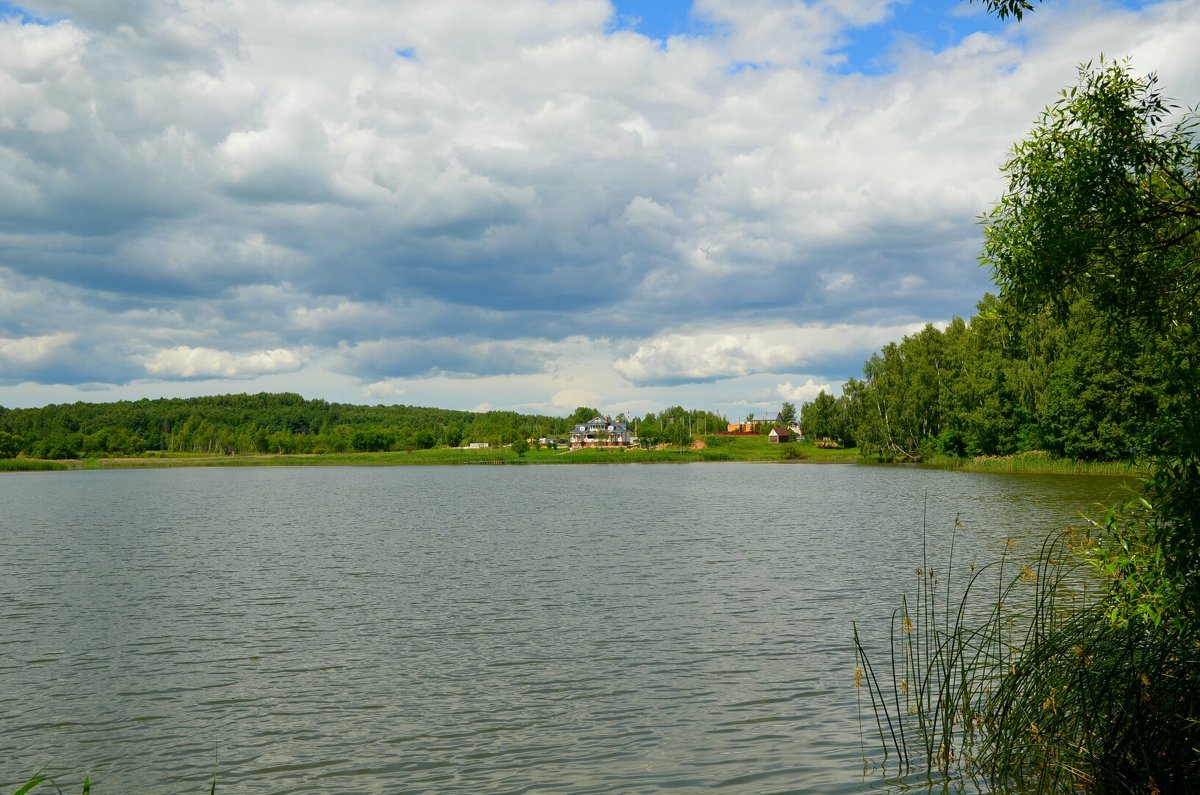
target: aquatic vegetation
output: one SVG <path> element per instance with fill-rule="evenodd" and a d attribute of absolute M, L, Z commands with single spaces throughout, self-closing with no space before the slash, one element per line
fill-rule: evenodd
<path fill-rule="evenodd" d="M 914 602 L 905 599 L 893 615 L 886 649 L 868 649 L 855 626 L 856 687 L 868 691 L 884 761 L 903 774 L 922 773 L 940 780 L 970 781 L 989 791 L 1038 792 L 1176 792 L 1200 778 L 1200 633 L 1193 621 L 1168 622 L 1115 610 L 1118 583 L 1103 567 L 1114 556 L 1095 524 L 1048 537 L 1032 563 L 1016 563 L 1011 543 L 996 564 L 970 567 L 961 591 L 952 588 L 953 550 L 944 583 L 927 561 L 916 571 L 918 584 Z"/>
<path fill-rule="evenodd" d="M 36 459 L 17 458 L 5 459 L 0 457 L 0 471 L 38 471 L 63 470 L 69 467 L 60 462 Z"/>
<path fill-rule="evenodd" d="M 63 790 L 49 778 L 38 773 L 30 779 L 12 794 L 14 795 L 25 795 L 45 783 L 53 787 L 61 795 Z M 90 777 L 86 776 L 82 784 L 81 795 L 91 795 L 91 786 Z M 216 791 L 216 780 L 214 776 L 210 789 L 209 795 L 215 795 Z"/>

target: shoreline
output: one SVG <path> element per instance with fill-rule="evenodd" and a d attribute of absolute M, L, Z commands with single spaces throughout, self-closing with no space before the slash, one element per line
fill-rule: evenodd
<path fill-rule="evenodd" d="M 753 445 L 692 449 L 589 449 L 570 451 L 551 449 L 531 450 L 521 457 L 506 448 L 474 449 L 443 448 L 411 451 L 289 454 L 228 454 L 161 453 L 124 457 L 55 460 L 22 458 L 0 460 L 0 473 L 28 471 L 66 471 L 219 467 L 388 466 L 449 466 L 512 465 L 519 466 L 620 464 L 747 463 L 895 465 L 863 458 L 857 448 L 833 449 L 798 443 L 782 446 Z M 907 465 L 928 468 L 981 473 L 1054 474 L 1142 477 L 1150 473 L 1146 462 L 1090 462 L 1055 459 L 1044 453 L 1030 452 L 1001 457 L 978 457 L 971 459 L 936 458 Z"/>

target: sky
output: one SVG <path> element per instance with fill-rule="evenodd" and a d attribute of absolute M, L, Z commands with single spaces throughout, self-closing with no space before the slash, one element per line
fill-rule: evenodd
<path fill-rule="evenodd" d="M 1166 93 L 1186 107 L 1200 102 L 1200 2 L 1183 1 L 1049 0 L 1018 24 L 989 17 L 978 4 L 945 0 L 504 0 L 192 0 L 97 3 L 93 0 L 0 1 L 0 407 L 283 390 L 337 402 L 512 410 L 565 416 L 582 404 L 633 416 L 675 405 L 719 411 L 734 420 L 838 390 L 879 347 L 925 326 L 969 316 L 992 282 L 980 263 L 981 217 L 1005 191 L 1000 167 L 1042 111 L 1091 59 L 1128 57 L 1137 73 L 1156 72 Z"/>

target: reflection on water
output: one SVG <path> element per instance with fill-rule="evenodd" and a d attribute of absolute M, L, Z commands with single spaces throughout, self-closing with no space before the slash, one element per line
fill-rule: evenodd
<path fill-rule="evenodd" d="M 99 792 L 204 792 L 215 773 L 219 792 L 554 792 L 565 793 L 721 790 L 728 792 L 857 792 L 887 788 L 864 774 L 850 623 L 885 623 L 921 556 L 921 522 L 928 525 L 931 560 L 945 553 L 956 514 L 968 528 L 956 537 L 958 560 L 991 559 L 1012 534 L 1034 547 L 1043 534 L 1113 493 L 1112 479 L 977 475 L 895 467 L 705 464 L 676 466 L 178 470 L 20 474 L 0 477 L 0 749 L 0 791 L 43 769 L 69 792 L 87 772 Z"/>

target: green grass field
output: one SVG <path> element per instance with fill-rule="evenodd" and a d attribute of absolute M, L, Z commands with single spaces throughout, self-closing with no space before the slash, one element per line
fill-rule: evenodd
<path fill-rule="evenodd" d="M 127 458 L 100 458 L 47 462 L 30 459 L 12 459 L 0 462 L 0 469 L 113 469 L 226 466 L 393 466 L 416 465 L 521 465 L 647 463 L 688 463 L 713 461 L 851 463 L 858 460 L 858 449 L 824 449 L 807 442 L 769 444 L 765 436 L 724 437 L 706 436 L 703 449 L 668 447 L 646 450 L 635 448 L 586 449 L 573 451 L 564 449 L 532 449 L 520 457 L 509 448 L 465 449 L 436 448 L 428 450 L 297 455 L 252 454 L 216 455 L 154 452 Z"/>
<path fill-rule="evenodd" d="M 704 448 L 669 446 L 647 450 L 639 448 L 531 449 L 522 457 L 506 447 L 479 449 L 434 448 L 429 450 L 311 454 L 245 454 L 223 455 L 153 452 L 134 457 L 49 461 L 21 458 L 0 460 L 0 471 L 238 466 L 384 466 L 429 465 L 531 465 L 647 463 L 690 463 L 720 461 L 794 463 L 863 463 L 857 448 L 820 448 L 808 441 L 771 445 L 765 436 L 709 436 L 702 437 Z M 1144 475 L 1149 471 L 1147 465 L 1128 462 L 1093 462 L 1058 459 L 1037 451 L 1005 456 L 987 456 L 970 459 L 938 457 L 925 461 L 921 466 L 975 472 L 1010 472 L 1035 474 Z"/>

